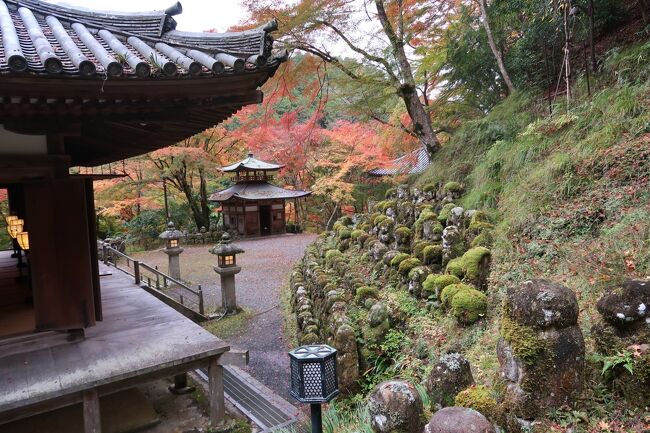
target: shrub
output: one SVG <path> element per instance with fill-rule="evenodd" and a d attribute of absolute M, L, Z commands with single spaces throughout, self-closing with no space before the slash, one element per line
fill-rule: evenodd
<path fill-rule="evenodd" d="M 391 260 L 390 265 L 393 267 L 398 268 L 402 261 L 403 261 L 411 257 L 409 254 L 405 253 L 398 253 L 398 254 L 394 256 Z"/>
<path fill-rule="evenodd" d="M 366 299 L 371 298 L 378 299 L 378 292 L 377 288 L 369 286 L 361 286 L 356 289 L 356 294 L 355 298 L 356 302 L 360 304 L 363 303 Z"/>
<path fill-rule="evenodd" d="M 411 270 L 421 265 L 421 264 L 420 260 L 414 257 L 411 257 L 404 260 L 399 264 L 398 269 L 398 270 L 402 275 L 407 276 Z"/>
<path fill-rule="evenodd" d="M 458 393 L 455 398 L 455 405 L 461 407 L 471 408 L 481 413 L 491 420 L 494 421 L 499 419 L 499 407 L 496 400 L 488 388 L 482 385 L 472 386 Z"/>
<path fill-rule="evenodd" d="M 428 264 L 437 263 L 441 262 L 443 251 L 442 247 L 439 245 L 429 245 L 424 248 L 423 255 L 423 259 L 424 263 Z"/>
<path fill-rule="evenodd" d="M 475 322 L 487 312 L 487 297 L 484 293 L 472 288 L 459 290 L 451 299 L 451 309 L 452 313 L 459 322 L 467 325 Z"/>
<path fill-rule="evenodd" d="M 472 286 L 465 284 L 461 283 L 452 284 L 448 285 L 442 289 L 442 291 L 440 295 L 440 299 L 444 307 L 450 307 L 453 297 L 461 291 L 468 290 L 475 290 Z"/>

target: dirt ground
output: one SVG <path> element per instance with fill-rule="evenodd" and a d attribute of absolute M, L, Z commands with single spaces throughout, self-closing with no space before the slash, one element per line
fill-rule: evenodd
<path fill-rule="evenodd" d="M 235 318 L 229 318 L 223 327 L 218 324 L 207 324 L 207 329 L 214 329 L 216 334 L 230 343 L 232 347 L 249 350 L 250 357 L 249 372 L 254 377 L 292 403 L 288 393 L 289 381 L 288 347 L 283 334 L 280 301 L 281 288 L 287 283 L 291 268 L 303 255 L 306 247 L 316 239 L 316 235 L 310 234 L 284 235 L 245 240 L 239 240 L 234 242 L 244 249 L 245 253 L 237 256 L 237 262 L 242 268 L 241 273 L 236 276 L 237 298 L 238 305 L 245 310 Z M 216 264 L 216 257 L 208 252 L 212 245 L 182 246 L 185 250 L 180 256 L 182 280 L 191 282 L 194 287 L 201 283 L 205 295 L 206 309 L 212 311 L 221 305 L 221 297 L 219 276 L 212 269 Z M 160 250 L 133 254 L 134 257 L 150 265 L 157 265 L 161 271 L 165 272 L 167 268 L 167 256 Z"/>

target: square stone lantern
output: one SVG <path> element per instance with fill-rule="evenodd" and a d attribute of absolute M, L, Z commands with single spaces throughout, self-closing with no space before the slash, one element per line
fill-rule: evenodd
<path fill-rule="evenodd" d="M 174 224 L 170 221 L 168 224 L 167 229 L 159 235 L 159 238 L 166 241 L 166 246 L 163 251 L 164 253 L 168 255 L 168 271 L 170 276 L 174 279 L 180 281 L 181 276 L 179 255 L 184 251 L 179 245 L 179 240 L 184 237 L 183 233 L 175 228 Z"/>
<path fill-rule="evenodd" d="M 237 265 L 236 255 L 246 252 L 231 242 L 230 236 L 227 232 L 222 235 L 220 243 L 210 250 L 211 253 L 217 256 L 217 265 L 213 268 L 220 276 L 221 281 L 222 303 L 222 307 L 228 312 L 232 312 L 238 309 L 236 301 L 235 282 L 235 275 L 241 271 L 241 267 Z"/>

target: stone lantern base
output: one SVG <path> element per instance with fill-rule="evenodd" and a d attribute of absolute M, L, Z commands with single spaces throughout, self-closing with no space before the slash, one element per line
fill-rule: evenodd
<path fill-rule="evenodd" d="M 213 266 L 214 271 L 220 275 L 221 279 L 222 307 L 228 312 L 238 311 L 236 299 L 235 284 L 235 275 L 241 271 L 241 267 L 239 266 L 225 267 Z"/>

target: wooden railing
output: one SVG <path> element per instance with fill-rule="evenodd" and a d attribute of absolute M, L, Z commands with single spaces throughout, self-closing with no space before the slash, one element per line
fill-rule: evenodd
<path fill-rule="evenodd" d="M 200 284 L 196 290 L 181 281 L 177 280 L 153 267 L 147 264 L 134 259 L 105 243 L 102 243 L 102 259 L 104 264 L 112 266 L 133 277 L 137 285 L 147 287 L 163 294 L 177 303 L 182 307 L 187 308 L 199 314 L 200 316 L 205 317 L 204 293 Z"/>
<path fill-rule="evenodd" d="M 274 177 L 273 175 L 255 175 L 253 176 L 235 176 L 231 179 L 235 182 L 242 182 L 263 181 L 272 181 Z"/>

